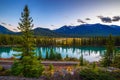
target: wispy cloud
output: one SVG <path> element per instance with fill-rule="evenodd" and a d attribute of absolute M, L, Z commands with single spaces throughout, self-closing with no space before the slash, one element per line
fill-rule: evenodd
<path fill-rule="evenodd" d="M 101 19 L 102 22 L 107 23 L 112 23 L 112 19 L 110 17 L 98 16 L 96 16 L 100 19 Z"/>
<path fill-rule="evenodd" d="M 6 25 L 8 25 L 6 23 L 2 22 L 1 23 L 1 24 Z"/>
<path fill-rule="evenodd" d="M 78 19 L 77 20 L 78 23 L 83 23 L 83 24 L 87 22 L 82 21 L 84 20 Z"/>
<path fill-rule="evenodd" d="M 11 26 L 13 25 L 9 24 L 7 25 Z"/>
<path fill-rule="evenodd" d="M 85 18 L 85 20 L 92 20 L 89 18 Z"/>
<path fill-rule="evenodd" d="M 96 16 L 100 19 L 102 19 L 100 20 L 104 23 L 110 23 L 120 21 L 120 16 L 107 17 L 101 16 Z"/>
<path fill-rule="evenodd" d="M 113 21 L 119 21 L 120 20 L 120 16 L 114 16 L 112 20 Z"/>
<path fill-rule="evenodd" d="M 53 27 L 54 27 L 54 25 L 50 25 Z"/>

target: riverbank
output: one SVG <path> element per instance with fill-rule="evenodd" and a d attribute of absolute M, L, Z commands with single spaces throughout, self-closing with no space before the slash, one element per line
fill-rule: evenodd
<path fill-rule="evenodd" d="M 7 65 L 7 63 L 10 67 L 7 69 L 6 69 L 5 73 L 1 73 L 2 75 L 1 77 L 0 75 L 0 80 L 9 80 L 7 79 L 12 80 L 120 80 L 120 75 L 119 77 L 120 70 L 111 70 L 114 68 L 104 68 L 96 66 L 95 68 L 91 68 L 93 67 L 89 65 L 88 67 L 88 65 L 84 66 L 79 66 L 79 64 L 78 66 L 79 62 L 67 61 L 42 61 L 41 63 L 44 65 L 45 69 L 42 75 L 43 76 L 41 76 L 37 78 L 26 78 L 22 76 L 14 76 L 9 73 L 9 70 L 11 66 L 13 63 L 13 61 L 2 61 L 0 60 L 1 63 L 0 62 L 0 66 L 2 64 L 3 65 Z M 53 64 L 54 68 L 52 70 L 48 69 L 51 67 L 48 65 Z M 70 64 L 68 65 L 65 64 Z"/>

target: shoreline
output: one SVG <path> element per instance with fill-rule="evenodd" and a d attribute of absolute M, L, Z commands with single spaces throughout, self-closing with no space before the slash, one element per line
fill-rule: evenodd
<path fill-rule="evenodd" d="M 69 46 L 61 45 L 50 45 L 48 46 L 34 46 L 37 47 L 105 47 L 105 45 L 101 46 L 94 45 L 90 45 L 84 46 L 85 45 L 80 46 L 76 46 L 68 45 Z M 22 45 L 20 45 L 0 45 L 0 47 L 18 47 Z M 120 48 L 120 46 L 116 46 L 114 47 Z"/>

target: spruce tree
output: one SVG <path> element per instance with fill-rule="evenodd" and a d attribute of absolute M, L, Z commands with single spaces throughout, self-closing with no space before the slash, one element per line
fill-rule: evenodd
<path fill-rule="evenodd" d="M 106 51 L 105 55 L 103 59 L 103 66 L 107 67 L 111 65 L 113 61 L 114 55 L 114 49 L 115 51 L 114 42 L 112 35 L 111 34 L 108 38 L 106 46 Z"/>
<path fill-rule="evenodd" d="M 27 5 L 26 5 L 23 12 L 22 12 L 19 25 L 18 29 L 22 32 L 22 38 L 21 36 L 22 40 L 21 49 L 22 47 L 21 52 L 22 52 L 21 55 L 21 60 L 19 61 L 15 61 L 12 67 L 12 71 L 13 75 L 22 75 L 26 77 L 39 77 L 42 73 L 44 69 L 42 65 L 41 66 L 40 61 L 37 60 L 37 57 L 35 57 L 34 48 L 35 50 L 34 46 L 35 47 L 33 35 L 32 31 L 31 31 L 33 27 L 33 23 L 32 25 L 33 20 L 30 16 L 29 13 L 30 13 Z"/>
<path fill-rule="evenodd" d="M 80 59 L 80 66 L 83 66 L 84 65 L 83 58 L 83 54 L 81 54 L 79 61 Z"/>

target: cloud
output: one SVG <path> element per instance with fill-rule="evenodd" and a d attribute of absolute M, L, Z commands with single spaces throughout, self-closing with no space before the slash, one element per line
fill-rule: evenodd
<path fill-rule="evenodd" d="M 52 27 L 56 27 L 56 25 L 49 25 Z"/>
<path fill-rule="evenodd" d="M 9 24 L 7 25 L 11 26 L 13 25 Z"/>
<path fill-rule="evenodd" d="M 120 20 L 120 16 L 114 16 L 112 20 L 113 21 L 119 21 Z"/>
<path fill-rule="evenodd" d="M 110 23 L 120 21 L 120 16 L 113 16 L 112 18 L 110 17 L 98 16 L 96 16 L 100 19 L 101 19 L 102 22 L 106 23 Z"/>
<path fill-rule="evenodd" d="M 92 20 L 90 18 L 86 18 L 85 20 Z"/>
<path fill-rule="evenodd" d="M 112 23 L 112 19 L 109 17 L 97 16 L 100 20 L 101 19 L 102 22 L 107 23 Z"/>
<path fill-rule="evenodd" d="M 53 26 L 55 25 L 50 25 Z"/>
<path fill-rule="evenodd" d="M 2 22 L 1 23 L 1 24 L 6 25 L 8 25 L 6 23 Z"/>
<path fill-rule="evenodd" d="M 87 23 L 83 21 L 84 20 L 78 19 L 77 18 L 77 22 L 80 23 Z"/>

